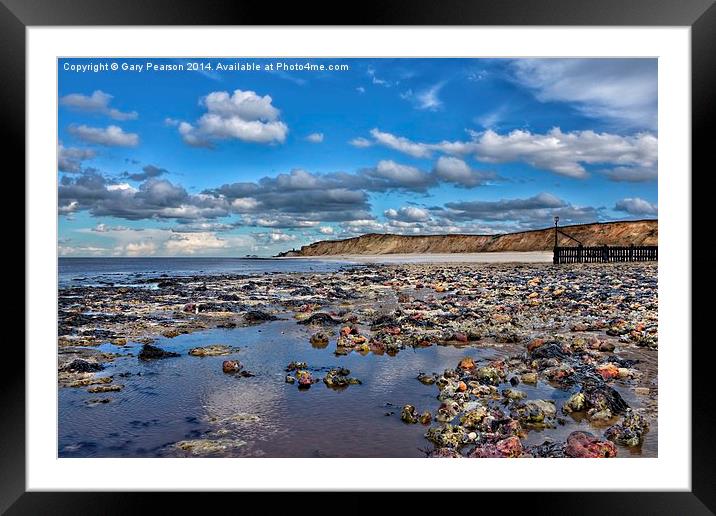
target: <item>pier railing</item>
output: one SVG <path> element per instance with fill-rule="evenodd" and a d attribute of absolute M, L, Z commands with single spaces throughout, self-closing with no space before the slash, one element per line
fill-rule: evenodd
<path fill-rule="evenodd" d="M 581 246 L 560 247 L 558 246 L 554 247 L 553 264 L 572 263 L 595 263 L 618 262 L 647 261 L 658 261 L 658 246 L 585 246 Z"/>

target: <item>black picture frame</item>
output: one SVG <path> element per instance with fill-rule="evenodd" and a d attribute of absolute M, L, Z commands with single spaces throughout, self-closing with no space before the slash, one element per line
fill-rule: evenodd
<path fill-rule="evenodd" d="M 0 132 L 8 156 L 13 155 L 17 167 L 25 167 L 25 30 L 27 26 L 154 25 L 419 25 L 690 26 L 692 43 L 692 170 L 706 169 L 716 94 L 716 63 L 714 50 L 716 38 L 716 7 L 713 0 L 502 0 L 478 1 L 451 0 L 430 2 L 425 0 L 362 1 L 353 6 L 338 2 L 284 3 L 206 0 L 0 0 L 0 111 L 3 121 Z M 713 514 L 716 509 L 716 472 L 711 435 L 715 424 L 709 353 L 712 342 L 708 339 L 691 347 L 692 363 L 691 391 L 692 395 L 692 488 L 691 492 L 543 493 L 510 494 L 507 508 L 526 510 L 529 514 L 558 513 L 604 514 L 609 512 L 639 514 Z M 157 496 L 165 511 L 178 502 L 185 505 L 188 494 L 25 492 L 25 349 L 6 343 L 3 361 L 14 365 L 3 368 L 0 413 L 0 510 L 12 514 L 116 514 L 147 509 L 147 496 Z M 698 322 L 708 306 L 693 304 L 692 320 Z M 692 270 L 706 259 L 704 255 L 692 255 Z M 694 221 L 701 205 L 694 199 Z M 207 495 L 214 500 L 226 497 L 215 493 Z M 675 343 L 687 350 L 689 343 Z M 690 386 L 685 378 L 685 395 Z M 487 507 L 483 498 L 479 506 Z"/>

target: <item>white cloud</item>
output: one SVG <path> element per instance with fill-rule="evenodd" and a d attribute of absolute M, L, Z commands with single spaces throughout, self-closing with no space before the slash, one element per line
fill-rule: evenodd
<path fill-rule="evenodd" d="M 310 133 L 306 138 L 307 141 L 313 143 L 319 143 L 323 142 L 324 138 L 324 137 L 323 133 Z"/>
<path fill-rule="evenodd" d="M 458 158 L 446 156 L 441 156 L 437 161 L 434 168 L 434 174 L 443 181 L 451 183 L 468 188 L 484 184 L 487 180 L 496 178 L 495 173 L 474 170 L 464 161 Z"/>
<path fill-rule="evenodd" d="M 121 254 L 129 256 L 144 256 L 151 255 L 155 254 L 157 250 L 157 244 L 151 241 L 144 241 L 142 242 L 133 242 L 128 244 L 122 248 L 115 249 Z"/>
<path fill-rule="evenodd" d="M 358 137 L 351 140 L 350 140 L 349 144 L 356 147 L 360 148 L 364 148 L 372 146 L 372 142 L 369 140 L 365 138 L 361 137 Z"/>
<path fill-rule="evenodd" d="M 496 163 L 518 161 L 523 161 L 537 168 L 548 170 L 569 177 L 582 178 L 588 175 L 582 164 L 594 164 L 605 163 L 645 167 L 652 167 L 657 161 L 657 138 L 651 134 L 643 133 L 632 136 L 627 136 L 589 131 L 577 131 L 564 133 L 557 127 L 544 134 L 535 134 L 528 131 L 518 130 L 502 135 L 490 130 L 478 135 L 474 143 L 474 150 L 476 158 L 482 161 Z"/>
<path fill-rule="evenodd" d="M 334 234 L 334 228 L 330 226 L 322 226 L 319 228 L 319 232 L 322 234 L 326 235 L 330 235 Z"/>
<path fill-rule="evenodd" d="M 657 137 L 649 133 L 639 133 L 631 136 L 583 131 L 562 132 L 558 127 L 546 133 L 540 134 L 524 130 L 517 130 L 504 134 L 489 130 L 480 133 L 471 131 L 471 141 L 445 141 L 437 143 L 420 143 L 374 129 L 370 133 L 378 143 L 416 158 L 426 158 L 437 152 L 452 155 L 474 154 L 476 159 L 487 163 L 524 162 L 534 167 L 570 177 L 583 178 L 588 176 L 583 164 L 611 164 L 619 167 L 654 168 L 657 162 L 658 146 Z"/>
<path fill-rule="evenodd" d="M 430 215 L 428 211 L 418 207 L 408 206 L 406 207 L 402 207 L 398 210 L 392 209 L 385 210 L 384 214 L 387 218 L 404 222 L 423 222 L 430 219 Z"/>
<path fill-rule="evenodd" d="M 442 107 L 442 100 L 437 96 L 445 84 L 444 82 L 440 82 L 422 91 L 415 93 L 411 90 L 409 90 L 400 95 L 402 99 L 410 101 L 417 109 L 435 111 Z"/>
<path fill-rule="evenodd" d="M 122 128 L 114 125 L 107 126 L 106 128 L 91 127 L 84 125 L 73 125 L 68 128 L 70 133 L 79 139 L 86 142 L 107 146 L 114 146 L 133 147 L 139 144 L 139 136 L 134 133 L 125 133 Z"/>
<path fill-rule="evenodd" d="M 537 99 L 544 102 L 555 101 L 574 103 L 578 110 L 590 117 L 610 120 L 621 125 L 640 128 L 657 129 L 657 59 L 521 59 L 513 62 L 512 67 L 516 81 L 533 90 Z"/>
<path fill-rule="evenodd" d="M 288 129 L 287 125 L 279 120 L 280 111 L 272 105 L 272 99 L 269 95 L 259 96 L 253 91 L 244 91 L 237 89 L 231 94 L 225 91 L 212 92 L 202 99 L 200 104 L 206 107 L 207 112 L 199 118 L 194 125 L 184 121 L 178 125 L 178 129 L 184 141 L 190 145 L 211 147 L 214 140 L 235 139 L 243 141 L 257 143 L 284 143 Z"/>
<path fill-rule="evenodd" d="M 123 112 L 109 106 L 113 96 L 100 90 L 96 90 L 89 96 L 77 93 L 70 94 L 60 98 L 59 103 L 72 109 L 88 112 L 102 114 L 118 121 L 133 120 L 139 117 L 137 111 L 127 112 Z"/>
<path fill-rule="evenodd" d="M 370 131 L 371 136 L 380 144 L 416 158 L 427 158 L 431 156 L 431 151 L 428 145 L 413 142 L 406 138 L 402 137 L 398 137 L 390 133 L 382 132 L 376 128 Z"/>
<path fill-rule="evenodd" d="M 616 202 L 614 209 L 617 211 L 625 212 L 632 215 L 657 215 L 658 211 L 658 206 L 643 199 L 637 197 L 635 198 L 625 198 Z"/>

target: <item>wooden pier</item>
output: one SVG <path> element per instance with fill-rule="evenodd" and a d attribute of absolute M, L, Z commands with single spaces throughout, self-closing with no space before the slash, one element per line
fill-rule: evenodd
<path fill-rule="evenodd" d="M 658 246 L 585 246 L 580 245 L 566 247 L 554 246 L 553 264 L 574 263 L 598 263 L 621 262 L 644 261 L 658 261 Z"/>

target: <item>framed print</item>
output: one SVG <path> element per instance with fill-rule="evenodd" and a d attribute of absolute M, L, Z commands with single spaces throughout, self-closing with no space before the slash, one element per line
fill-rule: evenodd
<path fill-rule="evenodd" d="M 44 512 L 126 512 L 144 502 L 136 491 L 540 491 L 513 499 L 516 505 L 534 505 L 533 495 L 566 512 L 604 513 L 606 504 L 636 513 L 712 513 L 713 454 L 708 442 L 713 416 L 706 352 L 691 336 L 692 206 L 692 171 L 704 161 L 714 76 L 711 42 L 716 16 L 712 2 L 614 4 L 527 2 L 368 5 L 347 25 L 326 10 L 319 20 L 293 6 L 270 14 L 265 7 L 158 3 L 3 1 L 2 16 L 3 103 L 8 149 L 24 163 L 26 182 L 26 344 L 5 378 L 2 507 L 12 514 Z"/>

